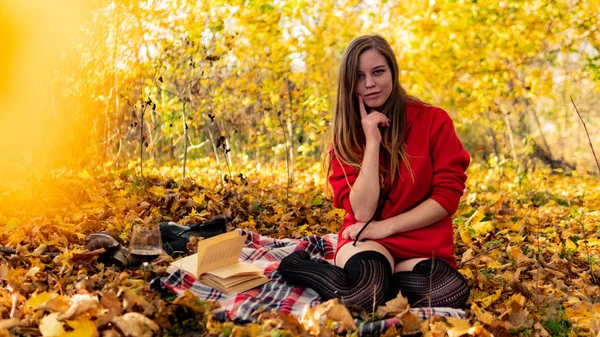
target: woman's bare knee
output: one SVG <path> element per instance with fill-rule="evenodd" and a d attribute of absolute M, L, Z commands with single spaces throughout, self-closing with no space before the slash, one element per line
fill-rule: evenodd
<path fill-rule="evenodd" d="M 415 265 L 419 262 L 425 260 L 427 260 L 427 258 L 412 258 L 414 259 L 410 259 L 402 260 L 395 264 L 394 273 L 398 272 L 407 271 L 412 271 Z"/>
<path fill-rule="evenodd" d="M 387 258 L 390 263 L 390 267 L 394 270 L 395 264 L 394 259 L 387 249 L 382 245 L 374 241 L 366 240 L 368 241 L 358 242 L 357 241 L 356 246 L 350 243 L 346 244 L 339 249 L 336 255 L 335 262 L 336 265 L 343 268 L 348 260 L 353 256 L 358 253 L 365 251 L 374 251 L 378 252 L 382 254 Z"/>

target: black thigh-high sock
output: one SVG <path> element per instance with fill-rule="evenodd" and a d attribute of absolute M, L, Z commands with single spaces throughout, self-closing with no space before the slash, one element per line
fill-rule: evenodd
<path fill-rule="evenodd" d="M 392 270 L 388 259 L 381 253 L 374 251 L 359 252 L 350 258 L 343 269 L 324 261 L 318 262 L 310 260 L 310 254 L 305 251 L 295 251 L 281 261 L 278 271 L 286 281 L 292 284 L 309 287 L 313 289 L 326 300 L 333 298 L 340 298 L 345 305 L 359 305 L 366 310 L 371 311 L 375 301 L 375 308 L 384 303 L 391 283 Z"/>
<path fill-rule="evenodd" d="M 422 307 L 431 305 L 433 307 L 448 307 L 459 308 L 463 306 L 469 297 L 469 287 L 465 279 L 460 273 L 445 262 L 438 259 L 429 259 L 418 262 L 411 271 L 400 272 L 393 274 L 393 282 L 390 289 L 390 295 L 395 297 L 399 291 L 407 298 L 412 307 Z"/>

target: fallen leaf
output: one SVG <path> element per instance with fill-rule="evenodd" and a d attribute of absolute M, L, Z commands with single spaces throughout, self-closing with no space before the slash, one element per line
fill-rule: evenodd
<path fill-rule="evenodd" d="M 407 299 L 402 296 L 401 292 L 398 292 L 396 298 L 386 302 L 385 305 L 380 306 L 377 310 L 377 313 L 383 316 L 388 315 L 396 315 L 402 312 L 407 308 L 409 304 Z"/>
<path fill-rule="evenodd" d="M 32 252 L 31 256 L 36 257 L 38 257 L 43 254 L 46 250 L 47 249 L 47 245 L 43 243 L 42 243 Z"/>
<path fill-rule="evenodd" d="M 340 322 L 347 329 L 356 330 L 357 327 L 352 316 L 346 306 L 342 305 L 336 297 L 318 305 L 314 310 L 314 314 L 316 317 L 320 317 L 324 315 L 328 318 L 332 320 Z"/>
<path fill-rule="evenodd" d="M 123 316 L 114 317 L 111 321 L 122 331 L 125 336 L 138 337 L 151 337 L 154 332 L 158 332 L 160 328 L 155 322 L 143 315 L 139 313 L 133 312 L 124 314 Z"/>
<path fill-rule="evenodd" d="M 124 294 L 124 298 L 123 302 L 124 310 L 128 312 L 133 310 L 134 306 L 138 306 L 143 309 L 145 314 L 149 314 L 153 313 L 154 309 L 151 304 L 144 298 L 133 291 L 129 289 L 125 289 L 123 292 Z"/>
<path fill-rule="evenodd" d="M 471 308 L 471 313 L 473 313 L 477 319 L 479 321 L 485 324 L 490 324 L 496 320 L 498 319 L 495 316 L 488 312 L 478 307 L 476 303 L 472 303 Z"/>
<path fill-rule="evenodd" d="M 292 315 L 274 311 L 273 312 L 260 314 L 258 321 L 262 321 L 263 326 L 273 328 L 279 329 L 286 330 L 294 334 L 298 334 L 302 331 L 302 327 L 300 323 L 296 317 Z"/>
<path fill-rule="evenodd" d="M 59 312 L 61 313 L 65 312 L 69 309 L 70 305 L 69 303 L 70 301 L 67 297 L 56 294 L 53 294 L 52 298 L 51 298 L 42 304 L 41 309 L 55 312 Z"/>
<path fill-rule="evenodd" d="M 502 316 L 500 317 L 504 320 L 506 320 L 509 322 L 513 329 L 529 328 L 533 326 L 534 323 L 533 320 L 529 319 L 529 313 L 527 309 L 516 311 L 511 311 L 506 318 Z"/>
<path fill-rule="evenodd" d="M 481 298 L 477 298 L 473 301 L 480 303 L 482 308 L 486 308 L 488 307 L 494 302 L 500 298 L 502 293 L 502 289 L 500 287 L 494 294 Z"/>
<path fill-rule="evenodd" d="M 461 319 L 452 317 L 446 317 L 446 321 L 452 325 L 452 326 L 447 332 L 448 337 L 458 337 L 466 335 L 473 336 L 489 336 L 483 328 L 483 327 L 477 324 L 475 325 L 471 325 L 468 320 Z"/>
<path fill-rule="evenodd" d="M 483 235 L 493 231 L 494 230 L 494 226 L 491 221 L 482 221 L 472 225 L 473 230 L 478 234 Z"/>
<path fill-rule="evenodd" d="M 493 321 L 495 322 L 491 323 L 488 329 L 491 334 L 495 337 L 510 337 L 514 336 L 504 327 L 504 322 L 500 321 Z"/>
<path fill-rule="evenodd" d="M 429 325 L 430 335 L 433 337 L 442 337 L 446 336 L 449 326 L 445 323 L 442 321 L 436 320 L 432 320 Z"/>
<path fill-rule="evenodd" d="M 40 273 L 40 267 L 36 266 L 31 268 L 30 268 L 26 274 L 25 273 L 25 278 L 29 277 L 33 278 L 39 271 Z"/>
<path fill-rule="evenodd" d="M 100 303 L 103 307 L 107 309 L 113 314 L 118 316 L 122 314 L 123 308 L 122 304 L 118 297 L 111 292 L 108 292 L 108 291 L 101 294 Z"/>
<path fill-rule="evenodd" d="M 174 305 L 182 306 L 191 310 L 196 313 L 204 313 L 213 309 L 218 308 L 218 303 L 211 301 L 200 301 L 197 296 L 188 290 L 186 290 L 183 296 L 176 298 L 173 302 Z"/>
<path fill-rule="evenodd" d="M 315 336 L 319 336 L 321 333 L 321 327 L 318 318 L 316 318 L 313 310 L 310 306 L 306 305 L 304 308 L 301 318 L 299 321 L 303 326 L 311 335 Z"/>
<path fill-rule="evenodd" d="M 122 337 L 123 335 L 115 330 L 113 329 L 102 330 L 102 337 Z"/>
<path fill-rule="evenodd" d="M 418 316 L 417 316 L 410 311 L 410 308 L 407 307 L 405 311 L 399 314 L 398 317 L 402 324 L 402 335 L 409 335 L 414 334 L 421 331 L 421 322 Z"/>
<path fill-rule="evenodd" d="M 6 319 L 0 320 L 0 329 L 9 329 L 15 326 L 19 325 L 20 320 L 13 318 L 9 319 Z"/>
<path fill-rule="evenodd" d="M 95 314 L 98 308 L 99 303 L 97 299 L 88 294 L 76 294 L 71 299 L 71 304 L 68 310 L 64 313 L 59 315 L 58 318 L 60 320 L 69 319 L 76 316 L 86 313 L 90 313 Z"/>
<path fill-rule="evenodd" d="M 43 337 L 59 337 L 64 335 L 65 331 L 63 327 L 64 323 L 63 323 L 57 319 L 59 313 L 52 313 L 42 318 L 39 325 L 39 330 Z"/>
<path fill-rule="evenodd" d="M 459 235 L 461 239 L 465 245 L 470 245 L 471 243 L 471 237 L 468 230 L 466 229 L 464 224 L 463 223 L 459 223 L 458 225 L 458 229 Z"/>
<path fill-rule="evenodd" d="M 466 334 L 470 334 L 468 332 L 471 328 L 472 327 L 469 321 L 462 319 L 451 317 L 447 317 L 445 320 L 453 326 L 447 331 L 448 337 L 458 337 Z"/>
<path fill-rule="evenodd" d="M 65 333 L 62 337 L 97 337 L 99 334 L 96 326 L 94 322 L 93 322 L 88 318 L 84 315 L 83 315 L 74 320 L 66 320 L 67 324 L 72 330 Z"/>
<path fill-rule="evenodd" d="M 48 292 L 44 292 L 42 293 L 36 293 L 32 294 L 30 298 L 26 301 L 26 305 L 31 308 L 36 309 L 43 305 L 46 302 L 52 298 L 53 294 Z"/>
<path fill-rule="evenodd" d="M 505 306 L 508 310 L 513 311 L 517 311 L 521 310 L 524 306 L 526 301 L 526 299 L 523 295 L 519 294 L 514 294 L 506 301 Z"/>
<path fill-rule="evenodd" d="M 463 253 L 461 259 L 461 263 L 465 263 L 465 262 L 473 259 L 475 255 L 474 250 L 471 248 L 469 248 Z"/>

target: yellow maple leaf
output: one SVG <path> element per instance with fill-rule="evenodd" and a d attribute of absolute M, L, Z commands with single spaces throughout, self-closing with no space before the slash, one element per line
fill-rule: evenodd
<path fill-rule="evenodd" d="M 99 336 L 97 328 L 94 322 L 92 322 L 89 318 L 84 315 L 78 317 L 78 318 L 74 320 L 66 320 L 67 324 L 74 330 L 66 332 L 62 337 L 95 337 Z"/>
<path fill-rule="evenodd" d="M 581 302 L 573 306 L 565 309 L 565 314 L 568 319 L 576 325 L 584 327 L 589 325 L 593 317 L 593 313 L 589 311 L 587 306 L 585 302 Z"/>
<path fill-rule="evenodd" d="M 474 275 L 472 271 L 468 268 L 463 268 L 458 270 L 465 278 L 470 279 L 474 279 L 475 276 Z"/>
<path fill-rule="evenodd" d="M 460 237 L 463 242 L 464 243 L 468 245 L 471 243 L 471 237 L 469 233 L 465 228 L 465 226 L 463 223 L 459 223 L 458 226 L 458 230 Z"/>
<path fill-rule="evenodd" d="M 357 327 L 347 307 L 339 303 L 339 299 L 335 298 L 323 303 L 318 305 L 314 310 L 313 315 L 316 319 L 321 316 L 326 315 L 330 319 L 342 323 L 347 329 L 356 330 Z"/>
<path fill-rule="evenodd" d="M 482 308 L 486 308 L 488 307 L 494 302 L 500 298 L 502 293 L 502 289 L 500 288 L 493 294 L 480 298 L 475 299 L 474 301 L 480 303 Z M 481 293 L 484 294 L 486 293 Z"/>
<path fill-rule="evenodd" d="M 153 186 L 149 188 L 148 187 L 148 192 L 149 192 L 159 197 L 163 197 L 166 193 L 167 192 L 163 187 L 159 186 Z"/>
<path fill-rule="evenodd" d="M 389 314 L 395 315 L 404 311 L 408 308 L 409 304 L 407 299 L 402 296 L 401 292 L 398 292 L 397 296 L 393 299 L 388 301 L 377 309 L 377 313 L 383 316 Z"/>
<path fill-rule="evenodd" d="M 523 226 L 523 224 L 522 220 L 515 221 L 517 222 L 508 221 L 507 227 L 509 231 L 515 232 L 519 232 Z"/>
<path fill-rule="evenodd" d="M 566 240 L 565 243 L 565 249 L 569 251 L 577 251 L 578 248 L 576 244 L 571 240 Z"/>
<path fill-rule="evenodd" d="M 498 319 L 495 316 L 488 312 L 478 307 L 474 302 L 471 306 L 471 312 L 476 316 L 477 320 L 485 324 L 489 324 Z"/>
<path fill-rule="evenodd" d="M 193 200 L 197 203 L 201 205 L 204 201 L 205 199 L 206 201 L 206 195 L 205 197 L 204 193 L 200 193 L 192 196 L 192 200 Z"/>
<path fill-rule="evenodd" d="M 417 333 L 421 331 L 421 322 L 419 317 L 411 312 L 407 306 L 406 310 L 397 316 L 400 320 L 402 324 L 402 335 L 409 335 Z"/>
<path fill-rule="evenodd" d="M 39 293 L 39 295 L 36 291 L 26 302 L 26 305 L 31 308 L 36 309 L 43 305 L 46 302 L 50 299 L 51 299 L 53 294 L 48 292 Z"/>
<path fill-rule="evenodd" d="M 480 222 L 485 216 L 485 215 L 484 211 L 480 208 L 479 208 L 470 216 L 466 223 L 467 226 L 472 226 Z"/>
<path fill-rule="evenodd" d="M 327 214 L 327 216 L 332 217 L 336 217 L 341 219 L 343 218 L 345 214 L 345 210 L 341 209 L 333 208 L 335 209 L 330 210 Z"/>
<path fill-rule="evenodd" d="M 526 299 L 522 294 L 518 293 L 511 296 L 508 301 L 504 302 L 507 309 L 513 311 L 517 311 L 521 310 L 524 306 L 526 301 Z"/>
<path fill-rule="evenodd" d="M 446 336 L 448 329 L 448 325 L 446 324 L 442 321 L 432 321 L 429 325 L 429 334 L 425 336 L 437 337 L 441 337 Z"/>
<path fill-rule="evenodd" d="M 447 333 L 448 337 L 458 337 L 466 334 L 470 334 L 469 332 L 472 327 L 468 320 L 461 319 L 452 317 L 448 317 L 447 316 L 446 321 L 452 325 L 452 328 L 448 329 Z"/>
<path fill-rule="evenodd" d="M 471 225 L 473 229 L 477 234 L 486 234 L 494 230 L 494 225 L 490 222 L 492 221 L 481 221 Z"/>

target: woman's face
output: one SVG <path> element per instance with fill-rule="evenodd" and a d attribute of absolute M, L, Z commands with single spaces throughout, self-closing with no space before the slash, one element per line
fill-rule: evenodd
<path fill-rule="evenodd" d="M 374 49 L 370 49 L 363 52 L 359 58 L 359 67 L 357 75 L 358 76 L 356 84 L 355 91 L 363 100 L 366 105 L 372 109 L 378 109 L 384 105 L 391 93 L 393 85 L 392 80 L 392 72 L 384 56 L 378 51 Z"/>

